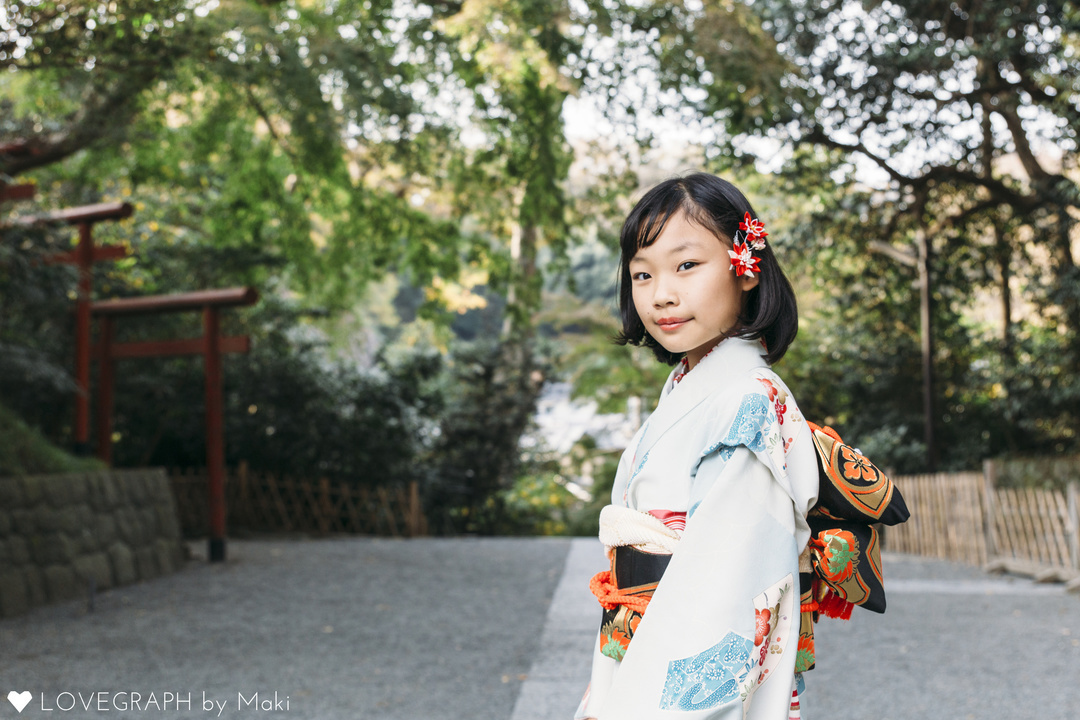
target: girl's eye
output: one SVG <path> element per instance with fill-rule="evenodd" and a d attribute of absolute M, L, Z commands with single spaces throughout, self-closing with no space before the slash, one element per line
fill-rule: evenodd
<path fill-rule="evenodd" d="M 688 270 L 698 265 L 699 263 L 692 261 L 688 261 L 679 265 L 678 270 Z"/>
<path fill-rule="evenodd" d="M 648 274 L 644 272 L 639 272 L 632 275 L 632 280 L 644 280 L 649 278 Z"/>

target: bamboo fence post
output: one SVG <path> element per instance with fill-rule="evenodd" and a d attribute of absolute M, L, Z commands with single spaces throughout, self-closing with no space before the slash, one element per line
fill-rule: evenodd
<path fill-rule="evenodd" d="M 408 510 L 408 533 L 410 537 L 419 537 L 422 533 L 422 510 L 420 500 L 419 483 L 414 480 L 409 483 Z"/>
<path fill-rule="evenodd" d="M 329 534 L 331 516 L 330 495 L 330 484 L 328 478 L 322 477 L 319 481 L 319 489 L 320 487 L 317 521 L 320 533 L 324 536 Z"/>
<path fill-rule="evenodd" d="M 927 481 L 925 476 L 920 476 L 918 484 L 922 491 L 920 501 L 921 508 L 920 517 L 920 541 L 924 548 L 923 554 L 932 557 L 937 556 L 937 550 L 934 540 L 935 521 L 933 510 L 932 486 Z"/>
<path fill-rule="evenodd" d="M 1045 543 L 1048 549 L 1048 553 L 1051 565 L 1059 567 L 1065 567 L 1068 559 L 1061 555 L 1059 545 L 1060 535 L 1059 531 L 1060 523 L 1056 515 L 1052 490 L 1039 490 L 1040 512 L 1045 518 L 1046 536 Z"/>
<path fill-rule="evenodd" d="M 912 477 L 912 485 L 916 492 L 915 497 L 915 504 L 918 509 L 914 514 L 915 530 L 914 539 L 921 555 L 933 555 L 932 550 L 928 545 L 928 536 L 926 532 L 926 528 L 932 520 L 929 514 L 930 509 L 927 502 L 925 485 L 918 477 Z"/>
<path fill-rule="evenodd" d="M 975 549 L 976 557 L 976 564 L 981 567 L 987 563 L 988 557 L 986 540 L 987 536 L 987 519 L 984 514 L 983 479 L 981 473 L 972 475 L 971 493 L 972 511 L 976 524 L 973 530 L 972 543 Z"/>
<path fill-rule="evenodd" d="M 1039 564 L 1050 564 L 1049 550 L 1045 525 L 1039 503 L 1040 493 L 1037 489 L 1028 487 L 1026 492 L 1033 531 L 1033 537 Z"/>
<path fill-rule="evenodd" d="M 982 474 L 974 473 L 969 476 L 967 505 L 972 524 L 969 541 L 973 556 L 973 564 L 980 566 L 986 563 L 986 549 L 984 541 L 985 535 L 985 526 L 983 516 L 981 491 L 982 481 Z"/>
<path fill-rule="evenodd" d="M 997 544 L 995 538 L 995 489 L 997 468 L 993 460 L 985 460 L 983 468 L 983 481 L 982 485 L 983 497 L 983 511 L 985 516 L 984 529 L 984 539 L 987 561 L 995 557 L 998 553 Z"/>
<path fill-rule="evenodd" d="M 392 507 L 385 486 L 380 485 L 376 490 L 379 502 L 383 510 L 383 514 L 388 524 L 392 538 L 400 536 Z"/>
<path fill-rule="evenodd" d="M 1052 491 L 1043 489 L 1039 493 L 1041 504 L 1040 512 L 1044 514 L 1047 534 L 1046 539 L 1051 564 L 1061 567 L 1065 566 L 1066 559 L 1061 557 L 1057 543 L 1059 534 L 1058 530 L 1059 524 L 1051 507 L 1053 500 Z"/>
<path fill-rule="evenodd" d="M 1025 547 L 1025 552 L 1028 560 L 1034 562 L 1038 562 L 1038 548 L 1035 539 L 1036 532 L 1027 499 L 1027 495 L 1024 488 L 1013 488 L 1017 503 L 1017 506 L 1020 511 L 1020 520 L 1022 531 L 1022 537 Z"/>
<path fill-rule="evenodd" d="M 1072 567 L 1071 562 L 1072 556 L 1069 544 L 1069 532 L 1070 522 L 1065 494 L 1057 490 L 1052 490 L 1048 498 L 1052 510 L 1054 523 L 1054 536 L 1060 560 L 1059 566 L 1065 568 Z"/>
<path fill-rule="evenodd" d="M 1080 506 L 1080 483 L 1072 481 L 1067 484 L 1067 499 L 1068 511 L 1067 532 L 1069 536 L 1069 543 L 1072 565 L 1073 569 L 1080 570 Z"/>
<path fill-rule="evenodd" d="M 934 504 L 935 529 L 934 536 L 937 543 L 937 556 L 944 559 L 949 559 L 953 556 L 947 512 L 949 504 L 947 488 L 942 480 L 942 475 L 936 474 L 929 479 L 936 491 L 936 496 Z"/>
<path fill-rule="evenodd" d="M 286 532 L 292 531 L 293 527 L 289 513 L 281 493 L 281 489 L 277 481 L 277 476 L 271 474 L 266 476 L 267 484 L 271 498 Z M 283 484 L 286 480 L 282 478 Z"/>
<path fill-rule="evenodd" d="M 942 474 L 935 474 L 930 478 L 935 490 L 935 500 L 934 504 L 935 516 L 935 536 L 938 542 L 938 556 L 945 559 L 953 559 L 955 545 L 953 535 L 955 528 L 951 527 L 948 516 L 950 506 L 949 497 L 949 490 Z"/>
<path fill-rule="evenodd" d="M 972 490 L 974 486 L 969 475 L 965 474 L 960 476 L 957 491 L 957 499 L 956 508 L 963 519 L 960 528 L 960 543 L 962 548 L 963 560 L 971 564 L 978 564 L 978 554 L 973 541 L 976 535 L 977 526 L 974 514 L 977 509 L 973 506 L 974 494 Z"/>
<path fill-rule="evenodd" d="M 1035 527 L 1035 537 L 1041 563 L 1053 564 L 1053 555 L 1050 540 L 1051 535 L 1047 527 L 1048 518 L 1044 514 L 1043 504 L 1044 494 L 1040 489 L 1028 488 L 1029 504 L 1032 508 L 1033 523 Z"/>
<path fill-rule="evenodd" d="M 946 557 L 952 560 L 961 560 L 962 549 L 959 545 L 955 500 L 956 485 L 949 476 L 940 473 L 937 477 L 937 482 L 941 490 L 941 508 L 940 521 L 944 531 L 943 536 L 945 543 Z"/>
<path fill-rule="evenodd" d="M 249 526 L 254 525 L 251 510 L 251 503 L 248 474 L 249 468 L 247 460 L 241 460 L 238 465 L 236 470 L 237 486 L 237 494 L 235 502 L 230 505 L 230 509 L 235 508 L 237 515 L 243 518 L 242 522 Z"/>
<path fill-rule="evenodd" d="M 1006 504 L 1009 509 L 1008 516 L 1014 557 L 1028 559 L 1030 554 L 1026 540 L 1027 534 L 1026 527 L 1023 522 L 1023 514 L 1017 488 L 1002 488 Z"/>
<path fill-rule="evenodd" d="M 1045 545 L 1044 538 L 1045 534 L 1043 530 L 1036 495 L 1033 488 L 1027 487 L 1019 489 L 1025 504 L 1025 515 L 1029 524 L 1029 537 L 1032 543 L 1032 558 L 1035 562 L 1040 564 L 1044 563 L 1044 555 Z"/>
<path fill-rule="evenodd" d="M 1004 504 L 1008 509 L 1008 519 L 1014 557 L 1028 559 L 1028 550 L 1025 541 L 1026 532 L 1022 520 L 1022 514 L 1015 488 L 1002 488 L 1002 496 Z"/>
<path fill-rule="evenodd" d="M 367 534 L 378 535 L 378 529 L 377 516 L 372 521 L 370 493 L 366 487 L 359 487 L 357 490 L 357 497 L 360 509 L 364 511 L 364 515 L 358 517 L 364 517 L 366 520 L 364 527 Z"/>
<path fill-rule="evenodd" d="M 353 499 L 353 492 L 348 485 L 343 485 L 341 488 L 350 524 L 349 531 L 353 533 L 361 533 L 363 526 L 357 508 L 357 501 Z"/>
<path fill-rule="evenodd" d="M 1003 535 L 1007 543 L 1010 557 L 1018 557 L 1020 553 L 1020 546 L 1017 538 L 1013 521 L 1013 510 L 1015 510 L 1015 504 L 1011 500 L 1009 492 L 1010 488 L 1002 488 L 996 492 L 996 498 L 1001 508 L 1000 516 Z"/>

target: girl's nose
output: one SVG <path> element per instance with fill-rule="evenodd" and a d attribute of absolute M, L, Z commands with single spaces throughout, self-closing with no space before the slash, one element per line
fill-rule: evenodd
<path fill-rule="evenodd" d="M 677 298 L 671 282 L 661 278 L 657 278 L 653 298 L 654 307 L 662 307 L 671 305 L 675 303 Z"/>

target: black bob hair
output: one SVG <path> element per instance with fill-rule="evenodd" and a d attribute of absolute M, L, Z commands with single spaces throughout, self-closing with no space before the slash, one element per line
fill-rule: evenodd
<path fill-rule="evenodd" d="M 616 343 L 650 347 L 658 359 L 670 365 L 675 364 L 682 356 L 668 351 L 647 333 L 633 303 L 629 263 L 639 249 L 650 246 L 662 232 L 668 220 L 678 212 L 683 212 L 688 220 L 710 231 L 729 247 L 746 213 L 758 218 L 745 196 L 731 183 L 708 173 L 695 173 L 664 181 L 647 192 L 629 214 L 622 228 L 620 239 L 621 253 L 618 291 L 622 330 L 616 337 Z M 767 361 L 772 365 L 782 358 L 798 331 L 798 312 L 794 291 L 775 258 L 770 242 L 764 249 L 754 252 L 759 261 L 758 285 L 747 292 L 736 326 L 726 336 L 765 340 Z"/>

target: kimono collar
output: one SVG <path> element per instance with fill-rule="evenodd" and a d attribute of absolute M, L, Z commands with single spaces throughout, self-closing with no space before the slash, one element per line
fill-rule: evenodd
<path fill-rule="evenodd" d="M 650 416 L 636 455 L 640 457 L 675 423 L 720 388 L 744 377 L 753 369 L 769 367 L 763 355 L 765 351 L 760 341 L 736 337 L 732 337 L 723 341 L 705 356 L 676 384 L 673 379 L 679 371 L 678 365 L 673 369 L 664 386 L 657 408 Z"/>

